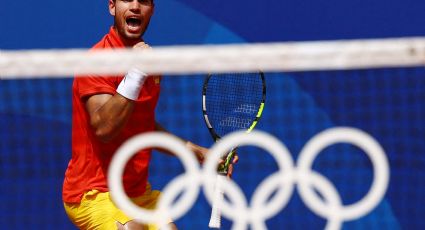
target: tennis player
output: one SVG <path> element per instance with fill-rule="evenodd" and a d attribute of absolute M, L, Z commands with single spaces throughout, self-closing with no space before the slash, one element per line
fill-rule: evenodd
<path fill-rule="evenodd" d="M 112 156 L 120 145 L 129 138 L 137 134 L 152 131 L 166 131 L 155 119 L 155 109 L 160 91 L 160 76 L 148 76 L 139 69 L 130 69 L 125 76 L 88 76 L 74 78 L 73 90 L 72 158 L 69 163 L 65 175 L 63 187 L 63 200 L 66 212 L 73 223 L 80 229 L 157 229 L 152 225 L 143 225 L 133 220 L 115 206 L 111 200 L 107 185 L 107 172 Z M 142 50 L 149 49 L 149 45 L 144 42 L 142 37 L 147 28 L 154 11 L 154 5 L 153 0 L 109 0 L 109 10 L 114 19 L 114 24 L 109 31 L 92 49 L 110 49 L 126 47 L 131 47 Z M 148 169 L 152 151 L 146 149 L 139 152 L 126 165 L 123 178 L 124 187 L 127 194 L 138 205 L 145 208 L 154 208 L 160 195 L 159 191 L 152 190 L 148 180 Z M 186 140 L 187 147 L 193 151 L 200 162 L 204 159 L 207 149 Z M 170 222 L 171 229 L 177 229 L 174 223 Z"/>

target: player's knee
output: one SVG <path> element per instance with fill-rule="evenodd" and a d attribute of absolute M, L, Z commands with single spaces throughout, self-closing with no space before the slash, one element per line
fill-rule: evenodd
<path fill-rule="evenodd" d="M 117 227 L 117 230 L 147 230 L 149 229 L 147 226 L 140 224 L 133 220 L 131 220 L 125 224 L 121 224 L 121 223 L 117 221 L 116 223 Z M 178 230 L 177 226 L 173 223 L 172 222 L 168 224 L 169 229 L 172 230 Z"/>
<path fill-rule="evenodd" d="M 116 224 L 117 230 L 124 230 L 124 225 L 117 221 L 116 220 Z"/>
<path fill-rule="evenodd" d="M 122 224 L 119 222 L 118 221 L 116 222 L 117 230 L 148 230 L 148 228 L 141 224 L 140 224 L 133 220 L 130 221 L 124 224 Z"/>
<path fill-rule="evenodd" d="M 172 230 L 178 230 L 177 226 L 172 222 L 168 224 L 169 229 Z"/>

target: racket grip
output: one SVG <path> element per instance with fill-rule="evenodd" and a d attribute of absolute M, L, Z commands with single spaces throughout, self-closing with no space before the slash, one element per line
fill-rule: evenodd
<path fill-rule="evenodd" d="M 212 208 L 210 220 L 208 226 L 211 228 L 219 229 L 221 226 L 221 208 L 220 204 L 222 203 L 224 198 L 224 194 L 222 188 L 223 180 L 225 180 L 226 175 L 222 175 L 218 174 L 217 177 L 214 190 L 214 195 L 212 204 Z"/>

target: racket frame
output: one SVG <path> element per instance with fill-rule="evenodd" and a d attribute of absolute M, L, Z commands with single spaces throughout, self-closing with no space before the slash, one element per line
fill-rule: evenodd
<path fill-rule="evenodd" d="M 221 188 L 222 184 L 222 180 L 225 180 L 228 172 L 229 165 L 232 163 L 237 147 L 235 147 L 228 153 L 223 157 L 224 162 L 218 166 L 217 172 L 218 172 L 216 181 L 211 215 L 209 223 L 209 228 L 221 228 L 221 213 L 219 205 L 224 197 L 223 192 Z M 207 108 L 206 103 L 208 83 L 213 74 L 208 74 L 205 80 L 203 85 L 202 96 L 202 108 L 204 120 L 212 138 L 216 142 L 221 138 L 214 129 L 212 125 L 208 116 Z M 265 103 L 266 90 L 266 86 L 264 74 L 262 71 L 257 72 L 261 78 L 262 82 L 262 98 L 256 116 L 252 122 L 250 126 L 246 131 L 246 134 L 250 132 L 254 129 L 262 115 Z"/>

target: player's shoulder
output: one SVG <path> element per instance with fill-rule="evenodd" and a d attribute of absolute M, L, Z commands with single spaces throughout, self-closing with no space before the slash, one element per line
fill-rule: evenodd
<path fill-rule="evenodd" d="M 92 46 L 91 50 L 99 49 L 103 49 L 106 48 L 106 36 L 104 37 L 94 45 Z"/>
<path fill-rule="evenodd" d="M 104 49 L 110 47 L 111 45 L 109 41 L 110 40 L 109 35 L 110 34 L 105 34 L 100 40 L 91 47 L 91 50 L 98 49 Z"/>

